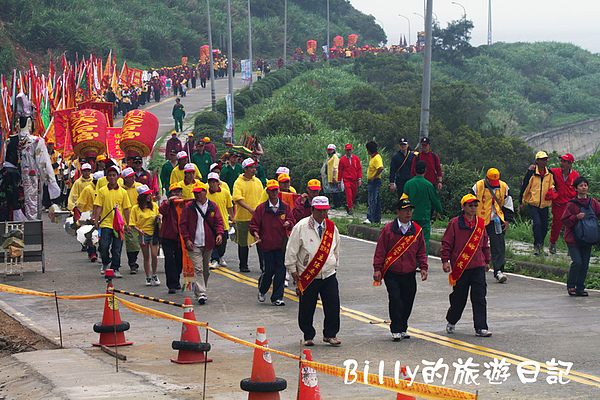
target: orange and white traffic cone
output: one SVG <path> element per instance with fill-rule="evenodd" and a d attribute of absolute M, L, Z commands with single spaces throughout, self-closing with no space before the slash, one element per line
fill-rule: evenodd
<path fill-rule="evenodd" d="M 181 340 L 172 342 L 172 348 L 179 351 L 177 359 L 171 359 L 172 362 L 176 363 L 185 364 L 211 362 L 213 359 L 207 359 L 205 355 L 206 352 L 210 351 L 211 347 L 210 343 L 204 343 L 200 342 L 200 336 L 198 326 L 190 324 L 184 322 L 182 327 Z M 193 310 L 192 303 L 190 298 L 185 298 L 185 306 L 183 318 L 192 321 L 196 321 L 195 315 Z"/>
<path fill-rule="evenodd" d="M 102 322 L 98 322 L 93 326 L 93 330 L 97 333 L 100 333 L 100 338 L 98 343 L 93 343 L 94 346 L 100 346 L 104 345 L 110 347 L 132 345 L 134 342 L 126 342 L 124 332 L 130 329 L 130 324 L 125 321 L 121 321 L 117 303 L 112 296 L 106 298 Z M 113 295 L 115 293 L 109 290 L 113 288 L 112 279 L 114 276 L 114 271 L 108 268 L 105 272 L 105 277 L 107 280 L 107 294 Z"/>
<path fill-rule="evenodd" d="M 410 382 L 411 380 L 407 373 L 407 369 L 406 366 L 402 366 L 400 372 L 399 379 L 405 380 Z M 399 393 L 398 392 L 396 400 L 416 400 L 416 397 Z"/>
<path fill-rule="evenodd" d="M 280 400 L 279 392 L 286 389 L 287 383 L 285 379 L 280 378 L 276 378 L 273 366 L 270 352 L 259 349 L 255 349 L 254 354 L 251 378 L 244 379 L 239 383 L 242 390 L 249 392 L 248 400 Z M 264 347 L 268 347 L 267 337 L 263 327 L 259 327 L 257 330 L 256 344 Z"/>
<path fill-rule="evenodd" d="M 321 396 L 317 377 L 315 370 L 303 364 L 301 368 L 300 375 L 300 380 L 298 392 L 297 400 L 321 400 Z M 313 361 L 310 349 L 304 349 L 303 352 L 307 361 Z"/>

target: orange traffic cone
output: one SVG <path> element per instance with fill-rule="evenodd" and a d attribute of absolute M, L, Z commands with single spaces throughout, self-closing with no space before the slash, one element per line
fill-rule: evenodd
<path fill-rule="evenodd" d="M 132 345 L 134 342 L 126 342 L 124 332 L 130 329 L 130 325 L 127 321 L 121 321 L 117 303 L 112 296 L 105 299 L 105 304 L 102 322 L 98 322 L 93 326 L 93 330 L 97 333 L 100 333 L 99 343 L 93 343 L 94 346 L 99 346 L 104 345 L 110 347 Z M 108 268 L 105 272 L 105 277 L 107 280 L 107 294 L 113 295 L 113 293 L 110 289 L 114 288 L 112 283 L 112 279 L 114 276 L 114 271 Z"/>
<path fill-rule="evenodd" d="M 317 375 L 315 370 L 307 366 L 302 365 L 300 373 L 300 380 L 298 392 L 297 400 L 321 400 L 321 396 L 319 388 L 318 383 Z M 313 361 L 310 349 L 304 349 L 303 352 L 307 361 Z"/>
<path fill-rule="evenodd" d="M 402 366 L 400 372 L 399 379 L 405 380 L 407 381 L 411 381 L 411 379 L 408 375 L 406 366 Z M 399 393 L 398 392 L 396 400 L 416 400 L 416 397 Z"/>
<path fill-rule="evenodd" d="M 251 378 L 244 379 L 239 383 L 242 390 L 249 392 L 248 400 L 280 400 L 279 392 L 286 389 L 287 383 L 285 379 L 275 377 L 274 369 L 272 364 L 271 353 L 259 349 L 255 349 L 254 354 Z M 265 331 L 263 327 L 259 327 L 257 330 L 256 344 L 268 348 L 268 344 Z"/>
<path fill-rule="evenodd" d="M 183 323 L 181 335 L 181 341 L 172 341 L 172 348 L 179 351 L 177 359 L 171 359 L 172 362 L 176 363 L 185 364 L 209 362 L 214 361 L 211 359 L 207 359 L 204 353 L 210 351 L 211 347 L 210 343 L 204 343 L 200 342 L 200 336 L 198 326 L 190 324 Z M 184 307 L 184 313 L 183 318 L 193 321 L 196 321 L 195 315 L 193 310 L 192 303 L 190 298 L 186 298 L 185 303 L 188 307 Z"/>

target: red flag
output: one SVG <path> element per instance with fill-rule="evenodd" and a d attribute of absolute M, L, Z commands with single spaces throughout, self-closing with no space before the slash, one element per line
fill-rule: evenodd
<path fill-rule="evenodd" d="M 56 141 L 55 145 L 55 149 L 59 152 L 63 153 L 69 150 L 71 143 L 70 139 L 71 135 L 69 124 L 69 118 L 71 114 L 76 109 L 72 108 L 67 109 L 57 110 L 52 114 L 54 115 L 55 137 Z"/>
<path fill-rule="evenodd" d="M 124 152 L 120 149 L 120 143 L 122 131 L 122 127 L 108 127 L 106 136 L 107 140 L 107 152 L 109 158 L 120 159 L 124 158 L 125 156 Z"/>
<path fill-rule="evenodd" d="M 137 87 L 141 87 L 142 83 L 142 79 L 143 71 L 142 71 L 138 69 L 130 69 L 131 73 L 131 84 Z"/>
<path fill-rule="evenodd" d="M 114 210 L 113 225 L 113 229 L 115 233 L 115 236 L 119 238 L 121 240 L 123 240 L 124 232 L 124 222 L 122 217 L 119 211 L 118 206 L 115 206 Z"/>
<path fill-rule="evenodd" d="M 153 175 L 150 187 L 149 187 L 153 192 L 154 196 L 155 196 L 160 193 L 159 178 L 159 172 L 158 168 L 154 171 Z"/>
<path fill-rule="evenodd" d="M 120 74 L 119 76 L 120 82 L 121 83 L 127 85 L 129 85 L 130 70 L 129 69 L 127 66 L 126 62 L 125 60 Z"/>

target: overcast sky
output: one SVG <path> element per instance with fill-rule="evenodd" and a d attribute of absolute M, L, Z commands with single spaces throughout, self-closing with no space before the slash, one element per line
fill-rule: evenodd
<path fill-rule="evenodd" d="M 573 0 L 569 1 L 549 0 L 492 0 L 492 42 L 525 42 L 552 41 L 569 42 L 595 53 L 600 53 L 600 0 Z M 424 0 L 349 0 L 353 6 L 364 13 L 373 15 L 383 27 L 388 37 L 388 45 L 397 44 L 401 34 L 408 38 L 408 21 L 397 14 L 402 14 L 410 19 L 412 43 L 416 41 L 416 32 L 423 29 L 423 18 L 413 13 L 424 15 Z M 488 0 L 457 0 L 466 10 L 467 19 L 474 22 L 471 45 L 478 46 L 487 43 L 488 17 Z M 463 17 L 463 8 L 449 0 L 433 0 L 433 12 L 436 14 L 441 27 L 445 28 L 448 22 Z"/>

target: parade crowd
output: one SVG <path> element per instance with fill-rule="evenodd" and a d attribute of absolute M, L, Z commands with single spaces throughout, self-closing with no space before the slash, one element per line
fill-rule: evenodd
<path fill-rule="evenodd" d="M 315 177 L 299 192 L 291 184 L 291 171 L 282 165 L 269 180 L 261 163 L 262 147 L 233 146 L 219 158 L 215 146 L 208 137 L 197 140 L 191 133 L 183 144 L 174 130 L 166 145 L 166 160 L 160 171 L 161 192 L 151 189 L 153 177 L 143 166 L 142 157 L 129 157 L 123 165 L 104 156 L 77 161 L 76 175 L 68 197 L 68 208 L 76 214 L 90 211 L 92 224 L 99 230 L 98 251 L 93 239 L 86 240 L 83 247 L 91 261 L 101 258 L 101 274 L 109 267 L 120 277 L 122 245 L 124 241 L 130 275 L 138 272 L 138 253 L 142 251 L 145 285 L 161 285 L 158 275 L 158 252 L 162 245 L 167 290 L 171 295 L 182 289 L 182 273 L 185 285 L 187 262 L 195 272 L 192 287 L 199 305 L 209 302 L 208 282 L 211 268 L 226 267 L 227 241 L 235 241 L 240 273 L 251 272 L 248 262 L 251 247 L 256 247 L 261 275 L 258 283 L 257 300 L 264 303 L 271 289 L 270 301 L 273 306 L 285 306 L 284 288 L 293 283 L 300 300 L 298 320 L 306 346 L 314 346 L 313 318 L 318 298 L 322 301 L 325 316 L 322 340 L 334 346 L 339 345 L 340 313 L 339 287 L 336 274 L 339 266 L 340 235 L 336 226 L 328 217 L 329 207 L 341 207 L 344 196 L 347 214 L 354 214 L 357 190 L 362 185 L 363 167 L 350 142 L 344 145 L 344 155 L 338 155 L 336 144 L 329 144 L 321 178 Z M 398 150 L 390 161 L 389 190 L 397 194 L 396 218 L 382 229 L 373 258 L 373 286 L 385 283 L 389 296 L 390 330 L 394 341 L 410 338 L 407 328 L 417 289 L 417 273 L 424 282 L 428 276 L 429 241 L 432 216 L 443 211 L 437 193 L 444 184 L 439 156 L 431 150 L 431 139 L 420 139 L 420 152 L 412 151 L 407 140 L 401 137 Z M 508 185 L 500 179 L 500 171 L 490 167 L 484 178 L 474 183 L 471 192 L 462 196 L 460 214 L 450 220 L 442 239 L 441 259 L 451 287 L 446 332 L 454 333 L 470 295 L 476 336 L 492 336 L 487 323 L 486 272 L 492 268 L 497 283 L 505 283 L 505 234 L 514 216 L 513 199 Z M 520 207 L 528 205 L 533 221 L 535 255 L 543 254 L 550 208 L 553 214 L 549 252 L 554 252 L 563 227 L 572 262 L 567 281 L 568 295 L 587 296 L 584 285 L 592 245 L 597 242 L 597 219 L 600 214 L 600 203 L 587 196 L 587 180 L 572 170 L 573 155 L 560 156 L 560 168 L 546 169 L 548 155 L 541 150 L 525 174 L 519 196 Z M 385 167 L 376 142 L 370 141 L 365 144 L 369 158 L 366 174 L 368 197 L 367 223 L 381 223 L 381 175 Z M 123 229 L 115 228 L 115 209 L 122 215 Z M 585 226 L 590 219 L 596 224 L 595 239 Z"/>

